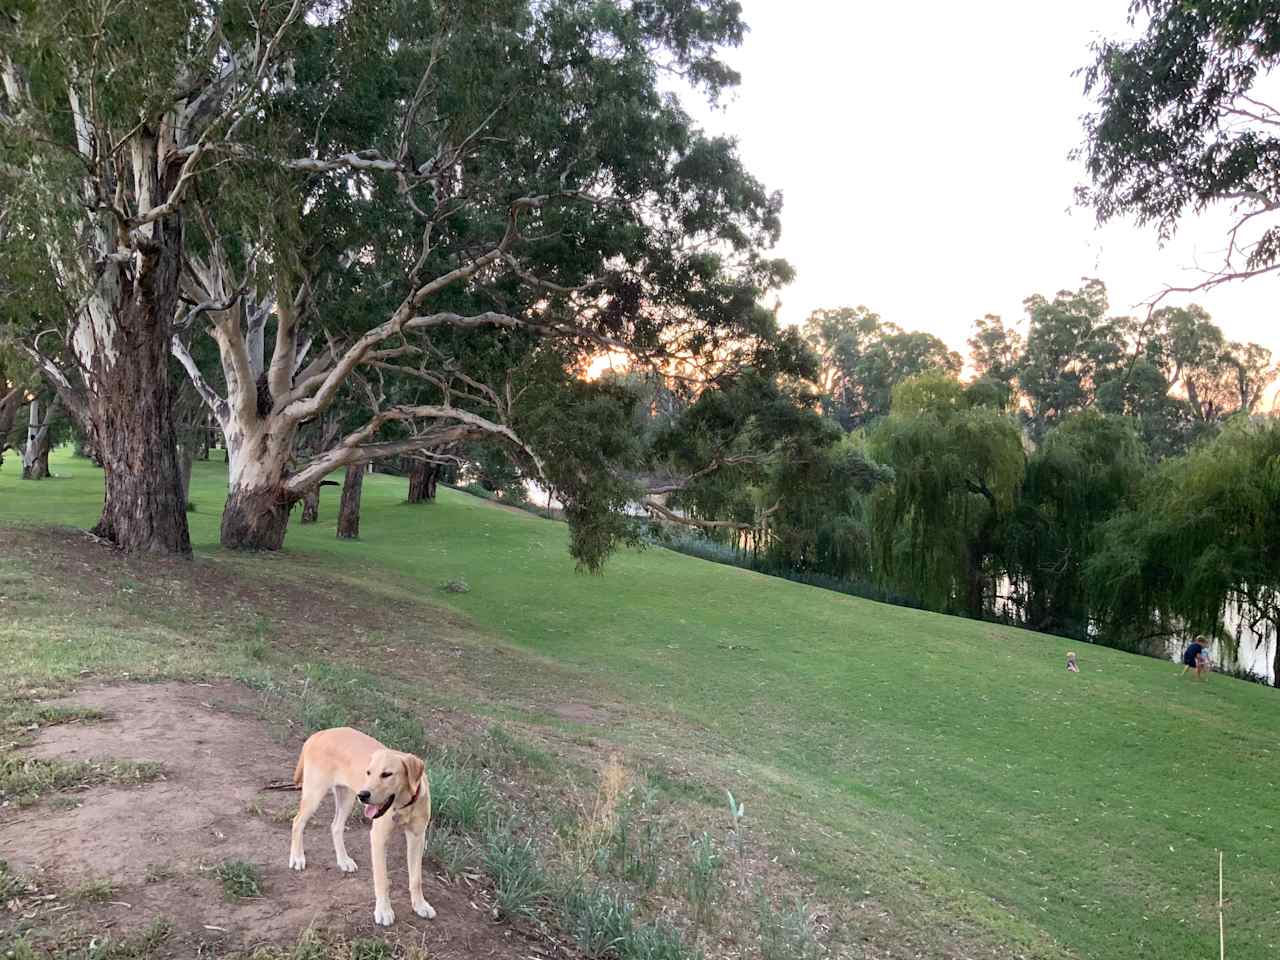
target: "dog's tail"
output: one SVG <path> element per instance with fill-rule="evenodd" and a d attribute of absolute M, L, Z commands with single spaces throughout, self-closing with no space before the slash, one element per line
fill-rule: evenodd
<path fill-rule="evenodd" d="M 303 781 L 304 765 L 304 756 L 300 754 L 293 776 L 293 783 L 297 785 L 301 785 Z"/>

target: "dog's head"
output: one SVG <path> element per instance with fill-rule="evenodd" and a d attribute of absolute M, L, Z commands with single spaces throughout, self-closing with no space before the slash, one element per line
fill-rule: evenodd
<path fill-rule="evenodd" d="M 357 793 L 357 797 L 364 806 L 364 815 L 371 820 L 379 818 L 389 810 L 398 797 L 407 804 L 417 791 L 425 768 L 422 760 L 410 754 L 383 749 L 375 752 L 370 758 L 363 787 Z"/>

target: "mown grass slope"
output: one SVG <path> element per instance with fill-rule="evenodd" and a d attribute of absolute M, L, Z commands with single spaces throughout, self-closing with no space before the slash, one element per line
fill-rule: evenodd
<path fill-rule="evenodd" d="M 1225 852 L 1228 957 L 1274 957 L 1280 949 L 1280 798 L 1275 767 L 1280 744 L 1280 700 L 1272 690 L 1221 677 L 1195 684 L 1172 664 L 1079 645 L 1080 675 L 1065 671 L 1066 641 L 1010 628 L 882 605 L 653 549 L 621 553 L 599 577 L 577 574 L 567 553 L 565 527 L 442 488 L 435 505 L 406 506 L 403 481 L 374 476 L 366 481 L 359 542 L 339 542 L 332 535 L 337 492 L 326 488 L 319 526 L 291 526 L 285 552 L 308 556 L 307 570 L 452 607 L 485 631 L 537 656 L 507 665 L 503 682 L 517 687 L 540 660 L 551 659 L 582 679 L 572 697 L 616 698 L 641 713 L 674 719 L 668 742 L 647 745 L 696 762 L 747 803 L 747 812 L 833 896 L 874 900 L 926 923 L 955 924 L 1037 956 L 1181 958 L 1217 955 L 1217 849 Z M 100 504 L 100 478 L 86 462 L 59 455 L 50 482 L 22 483 L 12 462 L 0 472 L 0 523 L 90 525 Z M 215 551 L 224 483 L 221 464 L 197 464 L 190 519 L 197 552 Z M 623 724 L 609 733 L 620 740 L 654 738 L 651 726 Z M 438 585 L 458 577 L 470 584 L 468 593 L 443 593 Z M 276 577 L 288 566 L 264 559 Z"/>

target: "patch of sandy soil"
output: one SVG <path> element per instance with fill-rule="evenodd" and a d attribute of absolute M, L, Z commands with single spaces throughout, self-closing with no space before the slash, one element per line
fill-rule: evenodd
<path fill-rule="evenodd" d="M 157 917 L 168 917 L 175 929 L 165 948 L 173 956 L 208 955 L 270 943 L 292 943 L 309 926 L 353 936 L 384 936 L 391 941 L 421 947 L 433 958 L 520 958 L 558 955 L 519 930 L 489 919 L 482 891 L 447 883 L 424 864 L 424 890 L 438 913 L 434 921 L 419 919 L 410 908 L 403 844 L 389 844 L 389 870 L 396 921 L 392 928 L 375 927 L 367 831 L 351 821 L 346 846 L 360 869 L 350 876 L 336 869 L 329 829 L 332 816 L 328 800 L 310 823 L 306 832 L 307 870 L 298 873 L 287 868 L 290 826 L 284 815 L 296 806 L 296 793 L 264 791 L 266 784 L 290 780 L 300 743 L 280 744 L 252 714 L 255 695 L 234 684 L 156 683 L 92 687 L 56 703 L 100 708 L 109 718 L 99 723 L 42 728 L 27 753 L 36 757 L 70 759 L 109 758 L 160 761 L 165 768 L 163 781 L 135 787 L 96 787 L 72 794 L 80 805 L 69 809 L 45 800 L 24 810 L 0 809 L 0 850 L 13 868 L 34 876 L 42 890 L 59 892 L 59 899 L 28 905 L 28 922 L 58 938 L 70 933 L 119 937 L 142 931 Z M 228 901 L 212 869 L 225 860 L 247 860 L 261 866 L 265 891 L 260 899 Z M 117 884 L 110 903 L 77 903 L 67 895 L 86 882 L 105 877 Z M 17 918 L 0 918 L 0 929 Z"/>

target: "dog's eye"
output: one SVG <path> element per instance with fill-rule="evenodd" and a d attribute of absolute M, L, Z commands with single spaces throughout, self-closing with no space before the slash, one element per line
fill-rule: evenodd
<path fill-rule="evenodd" d="M 384 772 L 381 774 L 381 778 L 386 778 L 392 776 L 391 772 Z"/>

